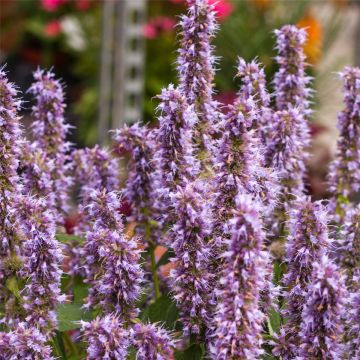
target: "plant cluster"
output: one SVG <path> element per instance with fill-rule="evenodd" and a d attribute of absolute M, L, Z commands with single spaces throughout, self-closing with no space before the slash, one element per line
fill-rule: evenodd
<path fill-rule="evenodd" d="M 27 140 L 20 124 L 21 103 L 15 86 L 7 80 L 4 68 L 0 72 L 0 316 L 0 359 L 117 359 L 165 360 L 178 359 L 250 360 L 255 359 L 355 359 L 359 358 L 360 241 L 359 208 L 353 200 L 360 187 L 360 68 L 348 67 L 340 74 L 344 84 L 344 108 L 340 113 L 338 150 L 329 172 L 330 201 L 312 202 L 306 191 L 306 161 L 308 157 L 312 89 L 303 48 L 306 38 L 306 31 L 289 24 L 275 31 L 278 69 L 274 79 L 275 94 L 269 94 L 261 64 L 239 59 L 238 76 L 241 82 L 235 103 L 226 107 L 214 100 L 214 79 L 216 59 L 211 41 L 217 29 L 214 5 L 206 0 L 188 0 L 188 13 L 180 18 L 180 47 L 177 64 L 179 86 L 168 85 L 158 97 L 158 126 L 153 129 L 137 123 L 113 131 L 113 145 L 110 149 L 98 147 L 77 150 L 65 140 L 70 128 L 65 122 L 63 85 L 50 72 L 38 70 L 29 91 L 34 96 L 32 136 Z M 123 189 L 119 178 L 120 158 L 128 157 L 127 178 Z M 75 224 L 69 225 L 74 208 L 77 213 Z"/>

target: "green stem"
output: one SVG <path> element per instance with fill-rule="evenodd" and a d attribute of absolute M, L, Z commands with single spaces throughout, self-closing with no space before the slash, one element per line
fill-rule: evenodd
<path fill-rule="evenodd" d="M 161 295 L 160 289 L 159 286 L 159 280 L 156 267 L 155 251 L 155 247 L 153 243 L 149 244 L 149 248 L 151 260 L 151 269 L 153 278 L 155 295 L 155 299 L 158 299 Z"/>
<path fill-rule="evenodd" d="M 68 333 L 66 332 L 64 332 L 62 333 L 64 341 L 70 350 L 72 354 L 76 356 L 78 359 L 79 355 L 78 351 L 76 347 L 72 341 Z"/>

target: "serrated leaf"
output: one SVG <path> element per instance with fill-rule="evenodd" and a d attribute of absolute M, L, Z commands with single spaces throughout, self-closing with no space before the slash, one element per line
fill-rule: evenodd
<path fill-rule="evenodd" d="M 161 257 L 157 263 L 156 266 L 156 268 L 160 268 L 159 267 L 168 263 L 169 263 L 169 259 L 174 257 L 175 255 L 173 250 L 172 249 L 168 249 Z"/>
<path fill-rule="evenodd" d="M 204 350 L 202 346 L 198 344 L 192 344 L 192 345 L 188 347 L 185 351 L 179 351 L 175 352 L 175 359 L 178 360 L 200 360 L 204 359 Z"/>
<path fill-rule="evenodd" d="M 81 307 L 82 305 L 78 303 L 72 303 L 70 304 L 62 304 L 57 307 L 58 330 L 61 332 L 74 329 L 80 328 L 80 320 L 89 321 L 93 318 L 91 313 L 84 311 Z"/>
<path fill-rule="evenodd" d="M 159 322 L 163 324 L 170 329 L 174 329 L 176 321 L 178 318 L 178 311 L 176 305 L 170 297 L 166 295 L 163 295 L 153 303 L 147 308 L 143 312 L 141 317 L 144 322 L 149 321 L 152 323 Z"/>
<path fill-rule="evenodd" d="M 59 234 L 59 233 L 55 236 L 57 240 L 63 243 L 68 243 L 72 241 L 76 241 L 80 243 L 80 244 L 84 243 L 85 239 L 79 236 L 67 234 Z"/>

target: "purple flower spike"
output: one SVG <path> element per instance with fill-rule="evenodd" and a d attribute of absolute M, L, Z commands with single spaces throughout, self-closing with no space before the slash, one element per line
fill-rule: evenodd
<path fill-rule="evenodd" d="M 329 178 L 329 188 L 333 196 L 331 203 L 332 211 L 335 216 L 335 221 L 340 221 L 344 219 L 348 206 L 349 198 L 360 190 L 360 68 L 354 67 L 346 67 L 344 71 L 340 74 L 344 82 L 344 99 L 345 109 L 338 114 L 338 127 L 340 135 L 337 145 L 336 157 L 330 165 Z"/>
<path fill-rule="evenodd" d="M 334 360 L 343 358 L 343 347 L 341 344 L 343 334 L 342 319 L 344 316 L 345 300 L 347 295 L 343 278 L 338 271 L 337 267 L 331 262 L 327 256 L 322 256 L 319 262 L 314 262 L 313 267 L 312 281 L 308 288 L 308 292 L 302 315 L 300 338 L 299 354 L 295 359 L 304 360 L 327 359 Z"/>
<path fill-rule="evenodd" d="M 285 333 L 287 334 L 288 354 L 283 354 L 284 359 L 291 359 L 299 344 L 299 332 L 301 321 L 301 315 L 303 307 L 308 295 L 308 286 L 311 281 L 312 267 L 314 262 L 319 261 L 322 256 L 329 251 L 330 245 L 330 240 L 328 236 L 327 221 L 327 212 L 321 202 L 313 202 L 309 199 L 304 199 L 293 203 L 288 225 L 289 233 L 286 249 L 286 262 L 288 265 L 288 270 L 284 277 L 284 284 L 287 291 L 285 297 L 287 301 L 287 306 L 284 312 L 285 317 L 287 321 L 285 325 Z"/>
<path fill-rule="evenodd" d="M 349 334 L 348 338 L 351 339 L 349 350 L 349 359 L 360 359 L 360 272 L 358 267 L 358 272 L 354 275 L 353 282 L 357 284 L 357 288 L 355 292 L 351 294 L 351 298 L 350 302 L 351 308 L 347 315 L 348 319 L 349 327 Z"/>
<path fill-rule="evenodd" d="M 309 99 L 312 94 L 312 90 L 308 86 L 311 81 L 311 77 L 307 76 L 305 70 L 305 56 L 303 48 L 307 35 L 305 29 L 300 29 L 292 25 L 285 25 L 279 30 L 275 30 L 276 40 L 276 49 L 278 53 L 276 60 L 279 66 L 279 69 L 274 78 L 275 91 L 276 95 L 276 106 L 278 111 L 287 110 L 294 107 L 299 109 L 299 110 L 306 120 L 311 113 Z"/>
<path fill-rule="evenodd" d="M 42 328 L 46 333 L 51 332 L 56 328 L 57 323 L 55 309 L 58 304 L 65 300 L 65 296 L 61 294 L 60 285 L 60 281 L 62 273 L 61 267 L 61 263 L 63 259 L 62 250 L 60 244 L 55 238 L 55 223 L 52 215 L 49 211 L 45 200 L 33 198 L 29 196 L 20 199 L 16 205 L 16 210 L 19 223 L 17 225 L 23 232 L 23 243 L 24 267 L 22 271 L 23 276 L 28 278 L 23 291 L 24 307 L 26 314 L 26 320 L 28 324 Z"/>
<path fill-rule="evenodd" d="M 251 97 L 245 100 L 239 98 L 234 105 L 230 107 L 223 124 L 223 133 L 214 167 L 216 175 L 214 180 L 215 200 L 214 199 L 216 222 L 215 229 L 217 233 L 223 233 L 225 223 L 232 215 L 235 197 L 239 193 L 251 194 L 254 199 L 262 201 L 270 212 L 275 206 L 277 198 L 277 192 L 279 187 L 277 177 L 273 171 L 263 166 L 263 156 L 260 144 L 254 133 L 254 130 L 247 130 L 251 126 L 257 114 L 255 103 Z"/>
<path fill-rule="evenodd" d="M 183 15 L 180 20 L 181 34 L 181 39 L 178 59 L 177 60 L 177 68 L 179 75 L 179 91 L 185 96 L 189 105 L 194 105 L 197 114 L 199 119 L 195 126 L 194 139 L 202 158 L 206 157 L 205 162 L 211 162 L 210 155 L 213 146 L 211 136 L 215 131 L 214 125 L 218 122 L 221 116 L 218 110 L 218 104 L 212 99 L 213 89 L 213 84 L 215 72 L 214 68 L 216 61 L 211 43 L 217 29 L 216 16 L 213 5 L 206 0 L 188 0 L 189 11 L 187 15 Z"/>
<path fill-rule="evenodd" d="M 360 285 L 354 281 L 354 276 L 357 270 L 360 269 L 360 204 L 354 209 L 352 210 L 348 216 L 349 219 L 346 220 L 341 235 L 341 240 L 337 254 L 342 268 L 345 269 L 347 277 L 347 284 L 350 289 L 353 289 Z"/>
<path fill-rule="evenodd" d="M 36 327 L 30 327 L 24 323 L 19 323 L 16 330 L 6 333 L 0 332 L 0 359 L 7 360 L 55 360 L 51 353 L 52 353 L 51 346 L 45 345 L 46 341 L 46 337 L 42 334 L 39 331 Z"/>
<path fill-rule="evenodd" d="M 87 233 L 85 246 L 87 281 L 91 286 L 86 306 L 100 306 L 108 313 L 115 311 L 120 315 L 123 320 L 128 320 L 136 316 L 137 312 L 134 308 L 135 303 L 140 293 L 140 285 L 143 279 L 143 272 L 140 265 L 140 252 L 137 239 L 133 238 L 129 238 L 124 234 L 123 225 L 120 217 L 117 213 L 120 200 L 115 193 L 106 193 L 106 191 L 94 191 L 91 195 L 91 202 L 88 208 L 89 214 L 89 218 L 93 217 L 94 221 L 91 230 Z"/>
<path fill-rule="evenodd" d="M 174 261 L 176 265 L 170 274 L 172 282 L 174 297 L 180 309 L 180 317 L 184 327 L 184 334 L 199 334 L 205 325 L 209 323 L 209 310 L 211 307 L 211 301 L 213 281 L 213 277 L 209 271 L 209 267 L 210 259 L 212 255 L 210 246 L 206 243 L 211 232 L 211 222 L 209 216 L 209 210 L 202 196 L 203 190 L 200 183 L 189 183 L 182 187 L 178 187 L 178 191 L 172 195 L 172 199 L 177 217 L 177 220 L 172 229 L 169 237 L 173 244 L 175 255 Z"/>
<path fill-rule="evenodd" d="M 61 83 L 55 79 L 55 75 L 50 71 L 46 72 L 38 69 L 34 74 L 35 81 L 28 91 L 36 98 L 36 104 L 33 108 L 33 115 L 35 119 L 32 125 L 33 138 L 35 139 L 34 146 L 43 150 L 49 160 L 53 161 L 54 165 L 51 177 L 54 183 L 53 191 L 56 195 L 54 196 L 55 206 L 61 216 L 69 211 L 69 196 L 68 192 L 69 188 L 72 184 L 72 180 L 68 173 L 70 166 L 68 155 L 70 144 L 66 141 L 66 137 L 69 131 L 70 126 L 64 122 L 64 110 L 65 108 L 63 91 Z M 63 220 L 60 215 L 60 220 L 56 222 L 61 224 Z"/>
<path fill-rule="evenodd" d="M 89 229 L 89 227 L 86 221 L 86 217 L 83 213 L 83 206 L 89 202 L 89 196 L 92 191 L 105 189 L 109 192 L 118 190 L 119 186 L 119 166 L 117 158 L 112 158 L 110 152 L 96 145 L 92 148 L 88 148 L 76 150 L 72 152 L 72 156 L 73 166 L 76 172 L 75 175 L 75 180 L 78 185 L 80 185 L 80 195 L 81 205 L 79 210 L 80 214 L 80 223 L 76 229 L 76 233 L 80 233 Z"/>
<path fill-rule="evenodd" d="M 84 336 L 84 340 L 88 343 L 87 352 L 87 360 L 127 360 L 128 348 L 130 344 L 128 331 L 125 330 L 123 324 L 117 316 L 109 314 L 101 318 L 97 318 L 90 323 L 82 322 L 82 331 Z"/>
<path fill-rule="evenodd" d="M 11 296 L 5 286 L 6 279 L 12 274 L 22 265 L 18 260 L 19 255 L 16 238 L 17 238 L 14 224 L 16 220 L 12 211 L 14 203 L 21 192 L 17 171 L 19 164 L 20 146 L 22 142 L 22 133 L 19 124 L 18 110 L 20 110 L 21 104 L 17 97 L 17 91 L 12 83 L 8 81 L 3 68 L 0 68 L 0 302 L 6 302 L 6 298 Z M 16 263 L 20 264 L 14 269 Z"/>
<path fill-rule="evenodd" d="M 131 332 L 131 336 L 133 344 L 136 349 L 136 360 L 168 360 L 173 358 L 174 354 L 173 349 L 175 345 L 169 333 L 158 325 L 152 324 L 143 324 L 137 323 L 132 327 Z"/>
<path fill-rule="evenodd" d="M 274 213 L 275 219 L 272 220 L 272 230 L 274 234 L 281 234 L 281 229 L 282 225 L 287 219 L 287 212 L 290 207 L 290 202 L 295 199 L 303 197 L 304 192 L 305 164 L 308 154 L 306 150 L 309 145 L 309 129 L 300 112 L 296 109 L 290 109 L 288 110 L 280 111 L 273 114 L 271 127 L 268 133 L 268 139 L 265 157 L 266 166 L 272 168 L 277 172 L 280 182 L 280 194 L 279 201 Z"/>
<path fill-rule="evenodd" d="M 213 324 L 214 328 L 213 341 L 211 348 L 212 358 L 217 360 L 240 359 L 260 359 L 262 352 L 262 323 L 266 317 L 260 308 L 260 291 L 266 287 L 269 258 L 263 247 L 265 235 L 260 217 L 260 207 L 247 195 L 237 195 L 236 200 L 236 205 L 233 218 L 228 223 L 232 239 L 227 240 L 227 249 L 222 255 L 224 262 L 219 284 L 217 310 Z"/>
<path fill-rule="evenodd" d="M 155 143 L 148 128 L 135 124 L 130 127 L 125 125 L 122 129 L 116 130 L 113 137 L 115 141 L 118 152 L 128 151 L 131 157 L 130 164 L 129 173 L 124 194 L 126 198 L 130 203 L 134 213 L 136 223 L 147 223 L 149 220 L 149 214 L 153 208 L 154 200 L 154 181 L 155 165 L 153 159 L 155 148 Z"/>

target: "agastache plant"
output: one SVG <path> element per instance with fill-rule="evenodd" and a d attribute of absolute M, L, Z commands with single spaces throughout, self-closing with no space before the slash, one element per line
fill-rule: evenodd
<path fill-rule="evenodd" d="M 173 194 L 172 199 L 177 216 L 177 220 L 172 228 L 169 236 L 176 256 L 171 260 L 176 264 L 170 275 L 174 297 L 181 313 L 180 317 L 184 327 L 183 330 L 185 334 L 200 334 L 205 326 L 209 324 L 212 304 L 212 296 L 213 276 L 210 271 L 209 266 L 212 255 L 212 248 L 207 244 L 211 231 L 211 225 L 210 210 L 207 205 L 203 200 L 202 194 L 204 189 L 201 183 L 198 182 L 194 183 L 190 182 L 181 187 L 179 185 L 177 192 Z"/>
<path fill-rule="evenodd" d="M 127 359 L 128 349 L 130 345 L 129 333 L 125 330 L 124 325 L 120 319 L 120 318 L 115 315 L 110 314 L 101 318 L 99 317 L 90 322 L 82 322 L 82 326 L 83 338 L 87 344 L 87 360 L 99 360 L 106 359 L 123 360 Z"/>
<path fill-rule="evenodd" d="M 266 315 L 260 310 L 260 290 L 265 288 L 269 257 L 264 248 L 265 233 L 262 228 L 262 222 L 260 216 L 260 207 L 250 196 L 241 194 L 236 197 L 236 205 L 233 211 L 233 217 L 228 223 L 231 238 L 226 241 L 227 248 L 221 256 L 224 260 L 224 264 L 222 270 L 217 293 L 218 303 L 213 323 L 214 331 L 211 337 L 212 343 L 211 351 L 213 359 L 221 360 L 240 359 L 257 359 L 263 354 L 262 345 L 262 324 Z"/>
<path fill-rule="evenodd" d="M 6 333 L 0 331 L 0 359 L 5 360 L 22 360 L 26 359 L 33 360 L 55 360 L 55 358 L 52 354 L 52 350 L 50 346 L 46 344 L 46 337 L 35 327 L 29 326 L 23 322 L 18 324 L 16 330 Z"/>
<path fill-rule="evenodd" d="M 340 75 L 344 83 L 343 87 L 344 93 L 344 102 L 345 108 L 338 114 L 338 127 L 340 134 L 337 144 L 337 149 L 335 158 L 330 165 L 329 174 L 329 188 L 333 196 L 330 202 L 334 219 L 337 222 L 344 220 L 351 198 L 360 190 L 360 93 L 360 68 L 356 67 L 347 67 Z"/>
<path fill-rule="evenodd" d="M 194 180 L 199 175 L 199 163 L 193 155 L 192 134 L 192 129 L 197 122 L 197 118 L 194 111 L 194 107 L 187 104 L 186 99 L 179 90 L 170 85 L 168 88 L 162 90 L 162 93 L 158 97 L 161 101 L 157 109 L 160 114 L 159 118 L 159 128 L 156 134 L 156 141 L 159 145 L 155 158 L 159 172 L 159 179 L 158 190 L 162 205 L 162 210 L 166 213 L 171 210 L 171 205 L 169 199 L 171 193 L 176 192 L 177 188 L 190 180 Z"/>
<path fill-rule="evenodd" d="M 20 147 L 22 140 L 22 134 L 19 122 L 18 112 L 21 106 L 21 102 L 17 97 L 17 91 L 12 83 L 7 80 L 4 68 L 0 68 L 0 240 L 0 302 L 6 305 L 16 301 L 15 297 L 8 290 L 6 286 L 8 279 L 14 279 L 17 271 L 21 268 L 22 264 L 18 236 L 15 224 L 16 222 L 16 214 L 13 210 L 14 204 L 18 199 L 21 192 L 21 187 L 17 170 L 19 165 Z"/>
<path fill-rule="evenodd" d="M 139 244 L 136 238 L 129 238 L 124 232 L 122 221 L 116 214 L 120 201 L 116 193 L 103 191 L 94 191 L 91 195 L 90 202 L 88 206 L 89 218 L 94 217 L 91 229 L 87 232 L 85 248 L 86 258 L 87 282 L 92 286 L 88 295 L 86 306 L 100 306 L 106 313 L 117 312 L 123 321 L 128 321 L 138 315 L 134 305 L 140 294 L 140 285 L 143 279 L 143 271 L 140 266 L 140 253 Z"/>
<path fill-rule="evenodd" d="M 159 325 L 155 324 L 142 324 L 138 323 L 132 326 L 130 331 L 132 343 L 136 350 L 136 359 L 141 360 L 165 360 L 172 359 L 174 355 L 173 349 L 175 344 L 170 335 L 166 330 Z"/>
<path fill-rule="evenodd" d="M 357 284 L 357 288 L 355 290 L 350 296 L 350 310 L 347 314 L 348 330 L 348 337 L 350 340 L 350 345 L 347 351 L 349 351 L 349 358 L 356 359 L 360 359 L 360 273 L 359 269 L 355 275 L 354 274 L 353 282 Z"/>
<path fill-rule="evenodd" d="M 313 268 L 312 279 L 308 289 L 308 293 L 302 314 L 302 321 L 299 334 L 300 340 L 297 359 L 302 360 L 328 359 L 334 360 L 343 358 L 343 354 L 344 348 L 342 344 L 342 339 L 344 331 L 341 320 L 344 318 L 345 301 L 347 294 L 343 278 L 335 265 L 326 255 L 321 257 L 319 261 L 314 262 L 312 266 Z"/>
<path fill-rule="evenodd" d="M 316 261 L 320 261 L 321 257 L 328 252 L 331 244 L 328 233 L 328 227 L 327 213 L 326 209 L 321 202 L 313 202 L 309 199 L 295 201 L 292 205 L 292 209 L 288 223 L 289 234 L 287 239 L 285 260 L 287 265 L 287 272 L 284 277 L 284 281 L 286 304 L 284 315 L 286 319 L 285 330 L 288 348 L 283 355 L 284 359 L 292 359 L 299 344 L 299 331 L 301 323 L 301 316 L 304 304 L 308 296 L 308 287 L 311 281 L 313 265 Z"/>
<path fill-rule="evenodd" d="M 68 190 L 73 181 L 68 173 L 70 165 L 68 157 L 68 153 L 70 149 L 70 144 L 66 141 L 66 137 L 69 131 L 70 126 L 65 123 L 64 116 L 65 107 L 63 89 L 59 80 L 55 79 L 55 75 L 50 71 L 46 72 L 39 69 L 34 74 L 35 81 L 28 91 L 34 96 L 36 103 L 33 107 L 33 116 L 32 131 L 34 139 L 34 146 L 45 152 L 49 161 L 53 161 L 54 165 L 51 173 L 51 177 L 53 181 L 54 203 L 54 207 L 59 213 L 59 218 L 58 223 L 61 224 L 63 220 L 62 217 L 69 211 L 69 195 Z"/>
<path fill-rule="evenodd" d="M 284 25 L 280 30 L 275 30 L 276 40 L 276 47 L 277 53 L 276 60 L 280 68 L 275 75 L 274 79 L 276 106 L 277 110 L 287 110 L 290 108 L 297 108 L 304 117 L 307 120 L 311 113 L 310 106 L 310 98 L 312 94 L 312 90 L 309 86 L 311 79 L 305 72 L 306 63 L 304 51 L 303 47 L 306 41 L 307 36 L 306 29 L 300 29 L 292 25 Z"/>
<path fill-rule="evenodd" d="M 15 208 L 18 218 L 18 222 L 17 226 L 22 231 L 24 266 L 21 271 L 23 276 L 28 278 L 22 291 L 23 305 L 25 312 L 25 319 L 28 324 L 43 329 L 46 333 L 50 333 L 56 328 L 57 324 L 55 309 L 57 305 L 65 300 L 65 296 L 61 294 L 60 285 L 60 281 L 62 273 L 61 264 L 63 259 L 62 250 L 59 242 L 55 238 L 55 222 L 52 214 L 47 208 L 46 200 L 27 196 L 21 198 L 17 203 Z"/>
<path fill-rule="evenodd" d="M 194 106 L 199 119 L 195 126 L 193 138 L 197 148 L 197 157 L 203 160 L 201 163 L 204 171 L 208 173 L 211 162 L 211 153 L 213 149 L 212 137 L 215 132 L 215 127 L 221 116 L 217 109 L 218 105 L 213 99 L 213 84 L 215 72 L 214 68 L 216 61 L 211 43 L 217 29 L 216 16 L 213 4 L 206 0 L 187 0 L 189 7 L 188 14 L 182 16 L 180 21 L 181 35 L 179 54 L 177 61 L 177 68 L 179 76 L 179 89 L 181 93 L 186 95 L 187 103 Z"/>

